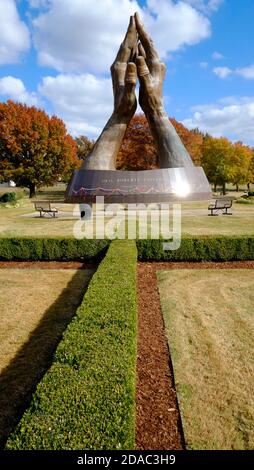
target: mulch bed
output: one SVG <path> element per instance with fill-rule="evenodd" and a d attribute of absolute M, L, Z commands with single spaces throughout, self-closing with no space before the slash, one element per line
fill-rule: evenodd
<path fill-rule="evenodd" d="M 138 310 L 138 348 L 137 371 L 136 414 L 136 449 L 141 450 L 176 450 L 185 448 L 182 426 L 175 388 L 173 370 L 168 347 L 157 285 L 156 271 L 162 269 L 254 269 L 254 261 L 236 261 L 234 262 L 139 262 L 137 286 L 139 306 Z"/>
<path fill-rule="evenodd" d="M 29 269 L 27 268 L 36 269 L 96 269 L 97 265 L 94 263 L 82 262 L 70 261 L 72 262 L 64 261 L 0 261 L 0 269 L 10 268 L 15 269 Z"/>
<path fill-rule="evenodd" d="M 136 406 L 136 449 L 141 450 L 175 450 L 184 448 L 184 442 L 172 368 L 164 328 L 164 324 L 161 311 L 159 294 L 157 288 L 156 272 L 154 263 L 138 263 L 138 297 L 139 303 L 138 336 L 137 381 Z"/>
<path fill-rule="evenodd" d="M 238 261 L 216 262 L 211 261 L 193 262 L 170 262 L 172 261 L 158 262 L 157 261 L 146 263 L 148 262 L 140 262 L 141 265 L 145 264 L 145 265 L 149 266 L 155 270 L 166 269 L 168 270 L 173 269 L 254 269 L 254 261 L 250 261 Z"/>

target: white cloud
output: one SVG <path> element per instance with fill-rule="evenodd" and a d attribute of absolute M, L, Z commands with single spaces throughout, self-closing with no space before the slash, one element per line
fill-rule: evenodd
<path fill-rule="evenodd" d="M 228 77 L 230 75 L 237 75 L 242 77 L 248 80 L 253 80 L 254 78 L 254 65 L 249 65 L 251 66 L 241 68 L 231 69 L 227 67 L 217 67 L 213 69 L 213 71 L 219 78 L 224 79 Z"/>
<path fill-rule="evenodd" d="M 106 78 L 97 78 L 93 75 L 89 74 L 73 75 L 75 74 L 60 74 L 55 77 L 44 77 L 42 83 L 39 87 L 40 94 L 47 98 L 50 102 L 54 112 L 64 120 L 70 132 L 74 135 L 86 134 L 92 137 L 97 137 L 111 114 L 113 107 L 113 97 L 111 80 Z"/>
<path fill-rule="evenodd" d="M 207 4 L 207 8 L 208 8 L 210 12 L 214 12 L 217 11 L 224 1 L 225 0 L 208 0 Z"/>
<path fill-rule="evenodd" d="M 17 10 L 16 5 L 14 0 L 1 0 L 0 3 L 0 64 L 8 64 L 17 62 L 20 58 L 20 54 L 25 52 L 29 49 L 30 43 L 29 31 L 26 25 L 20 18 Z"/>
<path fill-rule="evenodd" d="M 226 67 L 217 67 L 213 69 L 213 71 L 219 78 L 224 79 L 231 75 L 233 72 L 230 68 Z"/>
<path fill-rule="evenodd" d="M 182 2 L 173 3 L 172 1 L 162 0 L 147 0 L 148 12 L 143 17 L 148 29 L 158 48 L 159 54 L 164 58 L 166 58 L 170 52 L 174 52 L 187 45 L 193 45 L 199 43 L 200 41 L 209 37 L 211 33 L 210 23 L 208 19 L 189 5 Z"/>
<path fill-rule="evenodd" d="M 207 62 L 203 61 L 205 62 L 200 62 L 199 64 L 201 68 L 206 69 L 207 69 L 209 64 L 207 63 L 209 62 Z"/>
<path fill-rule="evenodd" d="M 62 72 L 108 72 L 110 66 L 126 31 L 127 18 L 136 11 L 140 13 L 162 57 L 166 58 L 169 53 L 177 50 L 186 45 L 193 45 L 210 36 L 211 32 L 210 20 L 186 2 L 169 0 L 147 0 L 146 6 L 141 9 L 136 0 L 104 0 L 98 4 L 93 0 L 50 0 L 50 7 L 45 13 L 40 13 L 33 19 L 35 45 L 38 51 L 39 64 L 52 67 Z"/>
<path fill-rule="evenodd" d="M 236 69 L 235 73 L 238 75 L 239 75 L 246 79 L 250 80 L 254 79 L 254 65 L 252 65 L 248 67 L 240 68 Z"/>
<path fill-rule="evenodd" d="M 240 140 L 250 145 L 254 145 L 254 97 L 245 97 L 241 98 L 227 97 L 214 104 L 199 106 L 192 109 L 193 113 L 192 117 L 183 121 L 183 122 L 189 129 L 198 127 L 202 130 L 216 137 L 222 136 L 226 136 L 235 141 Z"/>
<path fill-rule="evenodd" d="M 45 8 L 50 6 L 51 2 L 51 0 L 28 0 L 29 4 L 31 8 Z"/>
<path fill-rule="evenodd" d="M 22 80 L 11 76 L 7 76 L 0 79 L 0 95 L 7 99 L 11 99 L 18 102 L 24 103 L 30 106 L 36 105 L 46 108 L 48 112 L 56 114 L 64 120 L 70 133 L 74 136 L 84 134 L 94 138 L 98 137 L 102 129 L 105 125 L 113 110 L 113 96 L 111 79 L 103 78 L 98 78 L 91 74 L 60 74 L 55 77 L 51 76 L 44 77 L 36 92 L 28 92 Z"/>
<path fill-rule="evenodd" d="M 222 54 L 216 51 L 212 54 L 212 59 L 215 60 L 222 60 L 224 57 Z"/>
<path fill-rule="evenodd" d="M 195 8 L 201 11 L 206 14 L 210 14 L 216 12 L 222 4 L 225 1 L 223 0 L 183 0 L 187 3 L 191 5 Z"/>
<path fill-rule="evenodd" d="M 12 76 L 6 76 L 0 79 L 0 95 L 4 96 L 18 102 L 24 103 L 30 106 L 37 105 L 39 104 L 39 100 L 35 92 L 29 93 L 26 89 L 24 83 L 19 79 Z"/>

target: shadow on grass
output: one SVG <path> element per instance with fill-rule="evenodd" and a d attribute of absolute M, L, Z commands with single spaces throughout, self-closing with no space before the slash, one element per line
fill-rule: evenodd
<path fill-rule="evenodd" d="M 31 333 L 27 342 L 20 348 L 15 357 L 3 371 L 0 376 L 0 449 L 4 448 L 7 439 L 9 435 L 14 429 L 31 400 L 31 397 L 38 383 L 52 363 L 53 354 L 60 340 L 65 329 L 75 314 L 77 308 L 81 302 L 89 282 L 95 270 L 86 270 L 85 272 L 81 269 L 76 272 L 58 298 L 45 312 L 37 326 Z"/>
<path fill-rule="evenodd" d="M 51 187 L 39 189 L 36 192 L 35 200 L 36 199 L 47 200 L 57 202 L 64 202 L 65 200 L 66 185 L 61 184 L 56 186 L 49 188 Z"/>

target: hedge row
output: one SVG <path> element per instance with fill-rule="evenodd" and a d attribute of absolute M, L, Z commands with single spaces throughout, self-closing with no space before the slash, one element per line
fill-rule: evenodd
<path fill-rule="evenodd" d="M 254 260 L 254 237 L 244 236 L 199 236 L 197 237 L 182 238 L 180 248 L 174 251 L 166 250 L 164 249 L 162 240 L 137 240 L 138 257 L 142 260 L 152 260 L 191 261 L 216 261 L 239 260 Z"/>
<path fill-rule="evenodd" d="M 161 260 L 184 261 L 199 261 L 203 260 L 212 261 L 241 260 L 254 259 L 254 237 L 246 236 L 198 236 L 194 237 L 183 237 L 181 243 L 180 248 L 174 251 L 168 251 L 163 248 L 164 240 L 137 240 L 138 257 L 142 260 Z M 73 238 L 0 238 L 0 260 L 67 260 L 90 259 L 103 256 L 110 243 L 108 240 L 77 240 Z"/>
<path fill-rule="evenodd" d="M 86 240 L 88 239 L 77 240 L 73 238 L 59 238 L 0 238 L 0 260 L 66 260 L 87 259 L 91 259 L 103 256 L 110 243 L 106 240 Z"/>
<path fill-rule="evenodd" d="M 56 351 L 53 364 L 38 386 L 31 403 L 13 434 L 8 438 L 6 449 L 50 449 L 55 450 L 64 449 L 134 449 L 135 364 L 136 360 L 136 317 L 137 313 L 136 290 L 136 247 L 134 241 L 114 241 L 93 277 L 75 318 L 68 327 Z"/>

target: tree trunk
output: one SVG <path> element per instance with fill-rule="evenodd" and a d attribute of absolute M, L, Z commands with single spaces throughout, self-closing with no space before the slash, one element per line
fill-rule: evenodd
<path fill-rule="evenodd" d="M 236 182 L 236 191 L 239 192 L 239 186 Z"/>
<path fill-rule="evenodd" d="M 35 196 L 36 195 L 35 188 L 36 190 L 35 185 L 34 183 L 30 183 L 29 188 L 29 198 L 31 198 Z"/>
<path fill-rule="evenodd" d="M 250 183 L 247 183 L 247 188 L 249 192 L 250 189 Z"/>
<path fill-rule="evenodd" d="M 223 192 L 222 190 L 224 196 L 226 193 L 226 184 L 227 183 L 223 182 Z"/>
<path fill-rule="evenodd" d="M 214 184 L 214 192 L 216 192 L 217 188 L 217 184 L 215 182 Z"/>

